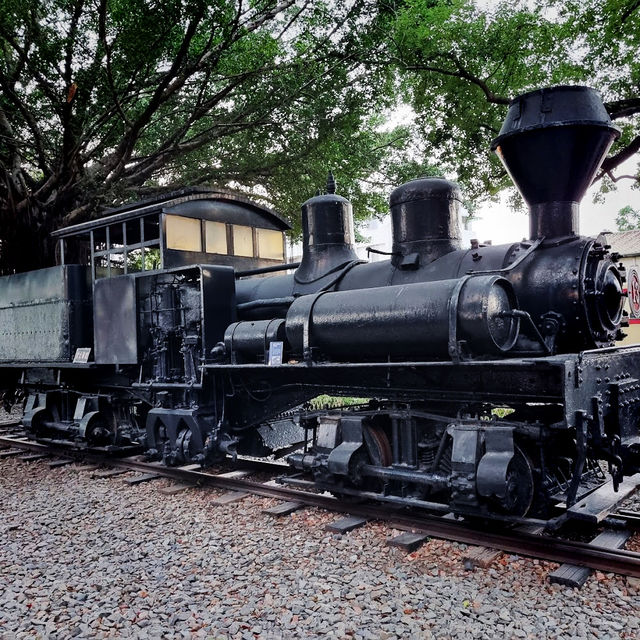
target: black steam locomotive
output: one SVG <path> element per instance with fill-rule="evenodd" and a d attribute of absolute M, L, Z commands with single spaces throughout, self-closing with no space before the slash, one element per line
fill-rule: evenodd
<path fill-rule="evenodd" d="M 330 181 L 326 193 L 310 199 L 302 206 L 304 245 L 299 265 L 282 265 L 284 223 L 277 214 L 225 194 L 191 190 L 59 232 L 62 264 L 52 269 L 0 278 L 0 382 L 25 396 L 24 426 L 35 439 L 75 441 L 91 447 L 139 447 L 167 464 L 210 463 L 223 456 L 273 454 L 277 441 L 302 433 L 287 460 L 297 472 L 288 482 L 309 482 L 333 492 L 484 517 L 544 515 L 560 502 L 573 510 L 581 498 L 610 479 L 615 486 L 640 470 L 640 349 L 614 346 L 624 323 L 624 270 L 601 242 L 578 235 L 578 206 L 617 133 L 597 93 L 585 87 L 554 87 L 521 95 L 511 103 L 504 126 L 493 145 L 530 208 L 530 240 L 499 246 L 461 247 L 458 225 L 459 188 L 444 178 L 421 178 L 398 187 L 390 196 L 394 240 L 389 261 L 363 262 L 354 251 L 351 206 Z M 341 409 L 318 409 L 305 403 L 322 394 L 362 399 L 359 404 Z M 89 266 L 64 265 L 65 243 L 71 243 Z"/>

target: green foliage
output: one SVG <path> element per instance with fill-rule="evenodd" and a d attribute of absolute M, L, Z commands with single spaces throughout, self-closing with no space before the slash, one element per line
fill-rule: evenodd
<path fill-rule="evenodd" d="M 470 197 L 482 198 L 496 194 L 510 185 L 510 180 L 495 156 L 488 151 L 491 141 L 498 133 L 510 98 L 525 91 L 555 84 L 586 84 L 600 89 L 612 117 L 622 129 L 622 136 L 613 148 L 613 156 L 605 162 L 603 176 L 608 176 L 603 188 L 610 188 L 619 177 L 612 173 L 620 163 L 640 150 L 640 13 L 640 4 L 634 0 L 548 0 L 540 4 L 523 0 L 481 4 L 472 0 L 406 0 L 396 3 L 396 10 L 387 17 L 391 35 L 390 56 L 401 72 L 403 94 L 417 113 L 417 123 L 428 154 L 447 171 L 456 176 Z M 640 174 L 636 171 L 630 178 L 638 182 Z"/>
<path fill-rule="evenodd" d="M 509 407 L 496 407 L 491 410 L 491 415 L 501 419 L 506 417 L 510 415 L 516 411 Z"/>
<path fill-rule="evenodd" d="M 628 231 L 640 228 L 640 212 L 629 205 L 627 205 L 620 209 L 616 217 L 616 223 L 618 231 Z"/>
<path fill-rule="evenodd" d="M 474 0 L 349 0 L 344 3 L 298 0 L 165 0 L 153 3 L 138 0 L 2 0 L 0 14 L 0 272 L 45 266 L 54 260 L 48 234 L 59 226 L 81 222 L 112 206 L 185 185 L 204 184 L 241 190 L 284 213 L 299 234 L 299 205 L 323 187 L 329 167 L 339 181 L 339 192 L 352 200 L 357 222 L 386 211 L 389 188 L 420 175 L 439 173 L 457 179 L 471 202 L 495 196 L 511 184 L 501 165 L 488 149 L 501 124 L 510 98 L 523 91 L 557 83 L 587 84 L 599 88 L 621 133 L 599 177 L 604 191 L 626 176 L 640 185 L 637 170 L 624 177 L 616 169 L 640 150 L 640 4 L 635 0 L 566 0 L 481 2 Z M 385 122 L 402 99 L 411 105 L 416 118 L 390 126 Z M 22 249 L 27 243 L 39 248 L 30 254 Z"/>
<path fill-rule="evenodd" d="M 352 195 L 359 217 L 381 212 L 385 200 L 364 184 L 371 174 L 396 176 L 385 169 L 388 158 L 403 159 L 408 131 L 382 131 L 378 114 L 394 105 L 393 72 L 382 63 L 374 0 L 351 0 L 345 3 L 258 0 L 248 3 L 237 0 L 186 1 L 104 0 L 89 4 L 82 0 L 5 0 L 0 11 L 0 194 L 0 270 L 23 269 L 50 263 L 54 256 L 44 239 L 51 230 L 98 215 L 101 207 L 138 199 L 155 191 L 200 184 L 248 190 L 250 196 L 262 198 L 297 224 L 300 204 L 325 183 L 327 168 L 333 168 L 341 183 L 341 191 Z M 39 233 L 42 250 L 32 254 L 11 250 Z"/>
<path fill-rule="evenodd" d="M 146 247 L 144 253 L 144 258 L 141 250 L 136 250 L 128 253 L 127 258 L 127 268 L 129 273 L 138 272 L 143 271 L 143 258 L 144 260 L 144 270 L 148 271 L 152 270 L 159 269 L 161 264 L 161 258 L 160 249 Z"/>
<path fill-rule="evenodd" d="M 339 409 L 345 407 L 355 407 L 369 404 L 370 398 L 350 397 L 332 396 L 325 394 L 316 397 L 309 401 L 306 405 L 310 410 L 335 409 Z"/>

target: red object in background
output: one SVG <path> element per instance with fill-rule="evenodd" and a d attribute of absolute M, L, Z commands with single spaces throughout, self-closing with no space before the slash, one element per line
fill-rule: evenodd
<path fill-rule="evenodd" d="M 640 277 L 637 269 L 634 267 L 629 269 L 628 278 L 628 295 L 631 318 L 640 318 Z"/>

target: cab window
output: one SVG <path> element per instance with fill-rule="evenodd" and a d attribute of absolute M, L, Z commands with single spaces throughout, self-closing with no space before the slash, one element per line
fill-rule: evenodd
<path fill-rule="evenodd" d="M 185 251 L 202 252 L 201 220 L 173 215 L 166 215 L 166 245 L 168 249 L 180 250 Z"/>
<path fill-rule="evenodd" d="M 233 235 L 234 255 L 242 257 L 254 257 L 253 242 L 253 231 L 252 227 L 237 225 L 232 225 Z"/>
<path fill-rule="evenodd" d="M 280 260 L 284 260 L 284 251 L 283 234 L 279 231 L 269 229 L 257 228 L 256 231 L 257 235 L 258 253 L 258 257 L 267 259 Z"/>
<path fill-rule="evenodd" d="M 227 226 L 224 222 L 205 221 L 205 236 L 206 252 L 209 253 L 220 254 L 224 255 L 228 254 L 227 237 Z"/>

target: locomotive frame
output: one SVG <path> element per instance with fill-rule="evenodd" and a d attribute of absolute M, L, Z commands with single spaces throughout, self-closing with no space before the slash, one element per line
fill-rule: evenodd
<path fill-rule="evenodd" d="M 16 344 L 0 340 L 0 382 L 25 394 L 24 425 L 33 438 L 122 451 L 137 447 L 168 464 L 211 463 L 224 456 L 273 454 L 276 448 L 300 445 L 287 459 L 298 473 L 287 482 L 308 483 L 341 495 L 356 495 L 483 518 L 549 517 L 561 503 L 570 515 L 582 518 L 580 499 L 608 483 L 633 487 L 640 482 L 640 347 L 615 347 L 624 327 L 624 269 L 602 244 L 578 234 L 579 203 L 617 134 L 597 94 L 587 87 L 553 87 L 521 95 L 511 103 L 505 124 L 493 144 L 530 208 L 530 240 L 499 246 L 461 248 L 458 229 L 459 188 L 444 178 L 420 178 L 399 187 L 390 195 L 394 245 L 389 260 L 366 264 L 354 254 L 351 204 L 336 193 L 331 175 L 326 192 L 303 203 L 303 257 L 300 264 L 286 265 L 273 257 L 285 224 L 275 213 L 225 193 L 192 190 L 114 212 L 105 218 L 56 233 L 65 242 L 89 233 L 89 268 L 63 264 L 49 270 L 0 278 L 0 322 L 29 337 Z M 325 393 L 370 399 L 366 405 L 340 410 L 311 409 L 304 403 Z M 160 216 L 152 240 L 144 235 L 150 217 Z M 281 442 L 275 446 L 264 432 L 269 423 Z M 93 349 L 94 361 L 80 361 L 88 346 Z M 42 318 L 53 324 L 52 335 L 43 331 Z M 253 229 L 236 234 L 235 224 Z M 290 412 L 302 406 L 293 425 Z M 235 246 L 243 256 L 228 255 Z"/>

